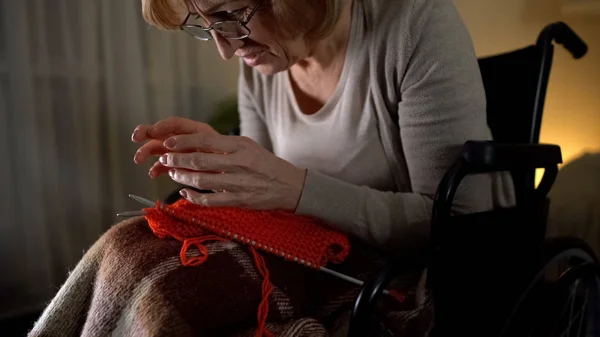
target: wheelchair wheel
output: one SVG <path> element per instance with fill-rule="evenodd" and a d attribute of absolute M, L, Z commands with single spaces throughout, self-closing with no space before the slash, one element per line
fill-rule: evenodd
<path fill-rule="evenodd" d="M 555 238 L 547 240 L 543 248 L 541 269 L 515 306 L 501 334 L 502 337 L 514 336 L 577 337 L 600 337 L 600 265 L 591 248 L 581 240 L 573 238 Z"/>

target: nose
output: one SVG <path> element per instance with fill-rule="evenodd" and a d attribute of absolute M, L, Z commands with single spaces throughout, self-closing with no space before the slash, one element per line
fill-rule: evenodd
<path fill-rule="evenodd" d="M 216 44 L 218 50 L 221 56 L 224 60 L 228 60 L 232 58 L 237 50 L 244 45 L 242 40 L 236 40 L 224 38 L 222 35 L 213 31 L 212 34 Z"/>

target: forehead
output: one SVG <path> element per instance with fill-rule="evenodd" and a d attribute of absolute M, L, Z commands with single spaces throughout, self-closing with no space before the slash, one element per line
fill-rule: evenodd
<path fill-rule="evenodd" d="M 194 12 L 199 11 L 206 13 L 210 13 L 218 11 L 223 10 L 223 8 L 228 7 L 239 4 L 245 4 L 249 2 L 248 0 L 190 0 L 188 4 L 189 9 Z"/>

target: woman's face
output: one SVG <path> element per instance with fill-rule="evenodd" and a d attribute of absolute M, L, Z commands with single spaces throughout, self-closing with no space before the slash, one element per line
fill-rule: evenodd
<path fill-rule="evenodd" d="M 280 34 L 276 34 L 277 24 L 264 7 L 269 1 L 263 0 L 261 5 L 251 18 L 247 25 L 252 33 L 246 38 L 241 40 L 227 39 L 212 29 L 211 33 L 222 58 L 227 60 L 234 56 L 240 57 L 248 66 L 253 67 L 265 74 L 272 74 L 287 70 L 300 59 L 308 55 L 308 49 L 303 38 L 299 37 L 293 39 L 282 38 Z M 191 17 L 188 23 L 199 24 L 206 27 L 213 22 L 221 20 L 236 20 L 245 22 L 254 9 L 261 1 L 241 0 L 195 0 L 191 6 L 190 11 L 197 15 Z M 198 18 L 192 21 L 193 17 Z"/>

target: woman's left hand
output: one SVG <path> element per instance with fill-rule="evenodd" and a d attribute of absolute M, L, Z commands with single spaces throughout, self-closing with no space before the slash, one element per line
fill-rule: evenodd
<path fill-rule="evenodd" d="M 135 162 L 140 164 L 152 155 L 161 155 L 150 171 L 150 176 L 154 177 L 167 172 L 173 180 L 182 184 L 203 190 L 224 191 L 210 194 L 202 194 L 189 189 L 183 189 L 181 195 L 192 203 L 208 206 L 228 206 L 258 209 L 280 209 L 292 211 L 296 209 L 303 188 L 306 171 L 276 156 L 248 137 L 220 135 L 206 124 L 180 118 L 164 120 L 152 126 L 137 126 L 133 140 L 137 142 L 147 141 L 136 154 Z M 181 130 L 190 130 L 188 134 L 180 134 Z"/>

